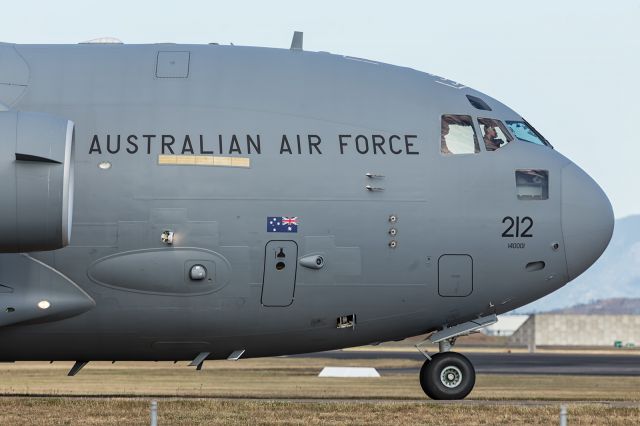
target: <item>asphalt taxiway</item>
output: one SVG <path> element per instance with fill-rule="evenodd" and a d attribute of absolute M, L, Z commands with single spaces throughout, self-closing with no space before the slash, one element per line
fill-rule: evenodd
<path fill-rule="evenodd" d="M 595 354 L 565 353 L 482 353 L 466 352 L 462 348 L 458 351 L 468 357 L 479 374 L 513 374 L 574 375 L 627 376 L 640 376 L 640 355 Z M 370 359 L 397 359 L 421 361 L 426 358 L 416 350 L 412 351 L 360 350 L 355 351 L 347 350 L 312 353 L 298 356 L 305 357 L 347 360 Z M 413 368 L 396 368 L 378 369 L 382 375 L 386 372 L 403 373 L 415 373 L 419 367 Z"/>

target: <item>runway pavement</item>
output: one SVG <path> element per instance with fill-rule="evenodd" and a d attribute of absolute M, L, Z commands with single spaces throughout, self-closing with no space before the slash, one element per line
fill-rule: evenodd
<path fill-rule="evenodd" d="M 605 354 L 601 355 L 587 354 L 525 353 L 466 353 L 462 347 L 459 352 L 468 357 L 479 374 L 541 374 L 582 375 L 625 376 L 640 376 L 640 355 L 625 355 Z M 353 359 L 356 367 L 358 359 L 400 359 L 421 361 L 426 358 L 417 351 L 360 351 L 341 350 L 301 355 L 296 355 L 302 357 L 326 358 L 329 366 L 331 359 Z M 397 368 L 379 369 L 380 373 L 417 373 L 419 366 L 415 368 Z"/>

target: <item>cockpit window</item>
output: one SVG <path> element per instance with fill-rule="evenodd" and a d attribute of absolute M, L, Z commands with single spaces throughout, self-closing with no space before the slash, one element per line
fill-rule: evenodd
<path fill-rule="evenodd" d="M 525 120 L 521 121 L 505 121 L 517 139 L 527 142 L 540 145 L 547 146 L 551 146 L 548 141 L 527 122 Z"/>
<path fill-rule="evenodd" d="M 487 151 L 494 151 L 504 146 L 513 140 L 513 139 L 502 122 L 498 120 L 483 118 L 478 118 L 478 122 L 482 131 L 484 144 Z"/>
<path fill-rule="evenodd" d="M 441 123 L 441 152 L 444 154 L 472 154 L 480 151 L 477 137 L 473 126 L 472 117 L 464 115 L 443 115 Z"/>

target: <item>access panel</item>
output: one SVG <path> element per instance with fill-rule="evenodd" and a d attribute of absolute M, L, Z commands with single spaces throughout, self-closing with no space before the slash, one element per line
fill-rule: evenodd
<path fill-rule="evenodd" d="M 462 297 L 470 295 L 473 290 L 473 261 L 471 256 L 460 254 L 441 255 L 438 262 L 439 286 L 439 292 L 440 296 L 451 297 Z"/>
<path fill-rule="evenodd" d="M 190 51 L 160 51 L 157 56 L 156 71 L 156 77 L 161 78 L 188 78 L 190 65 Z"/>
<path fill-rule="evenodd" d="M 271 241 L 267 243 L 265 250 L 264 272 L 262 294 L 262 302 L 263 306 L 278 307 L 290 306 L 293 301 L 297 268 L 298 247 L 296 241 Z"/>

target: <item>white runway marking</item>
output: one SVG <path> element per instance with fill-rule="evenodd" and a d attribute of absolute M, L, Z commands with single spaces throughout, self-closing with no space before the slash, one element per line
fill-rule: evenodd
<path fill-rule="evenodd" d="M 359 367 L 326 367 L 319 373 L 318 377 L 337 377 L 342 378 L 365 377 L 380 377 L 380 375 L 375 368 Z"/>

